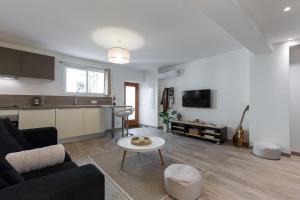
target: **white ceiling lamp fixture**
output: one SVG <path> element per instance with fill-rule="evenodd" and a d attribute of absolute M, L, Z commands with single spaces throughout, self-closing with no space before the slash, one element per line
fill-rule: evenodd
<path fill-rule="evenodd" d="M 17 77 L 11 76 L 7 76 L 3 75 L 5 76 L 0 75 L 0 79 L 8 80 L 12 80 L 17 79 Z"/>
<path fill-rule="evenodd" d="M 107 53 L 108 59 L 109 62 L 117 64 L 128 64 L 130 61 L 130 54 L 129 50 L 124 48 L 118 47 L 115 47 L 108 49 Z"/>
<path fill-rule="evenodd" d="M 285 12 L 289 12 L 291 9 L 291 7 L 289 6 L 286 7 L 282 10 Z"/>

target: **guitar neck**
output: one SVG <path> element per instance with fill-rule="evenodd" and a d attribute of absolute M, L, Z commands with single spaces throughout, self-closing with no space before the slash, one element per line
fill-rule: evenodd
<path fill-rule="evenodd" d="M 244 121 L 245 112 L 244 112 L 240 121 L 239 126 L 240 127 L 242 127 L 243 119 Z"/>
<path fill-rule="evenodd" d="M 247 106 L 243 112 L 239 125 L 239 128 L 242 127 L 242 124 L 244 120 L 245 115 L 249 108 L 249 106 Z"/>

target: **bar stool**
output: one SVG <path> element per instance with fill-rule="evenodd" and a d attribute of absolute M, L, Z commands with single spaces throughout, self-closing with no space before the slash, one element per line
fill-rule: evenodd
<path fill-rule="evenodd" d="M 114 115 L 117 117 L 123 118 L 122 119 L 122 137 L 124 137 L 124 136 L 125 122 L 126 124 L 126 133 L 127 137 L 129 134 L 128 127 L 129 129 L 128 122 L 128 117 L 133 114 L 134 110 L 134 108 L 132 107 L 128 108 L 122 109 L 118 111 L 115 111 Z"/>

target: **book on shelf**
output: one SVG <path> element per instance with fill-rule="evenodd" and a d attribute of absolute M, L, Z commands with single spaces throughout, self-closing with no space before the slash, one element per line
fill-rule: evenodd
<path fill-rule="evenodd" d="M 209 139 L 215 139 L 215 137 L 211 135 L 205 135 L 202 137 Z"/>
<path fill-rule="evenodd" d="M 204 130 L 203 131 L 203 132 L 208 133 L 215 133 L 215 131 L 214 130 L 206 129 Z"/>
<path fill-rule="evenodd" d="M 198 129 L 190 128 L 189 130 L 189 134 L 194 135 L 199 135 L 199 130 Z"/>

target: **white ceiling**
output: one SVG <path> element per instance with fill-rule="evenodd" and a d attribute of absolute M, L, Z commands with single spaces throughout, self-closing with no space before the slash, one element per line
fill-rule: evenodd
<path fill-rule="evenodd" d="M 80 0 L 0 0 L 0 41 L 7 42 L 42 49 L 49 50 L 78 57 L 102 61 L 106 61 L 106 51 L 108 47 L 118 46 L 129 48 L 132 53 L 132 63 L 128 66 L 143 69 L 148 69 L 152 67 L 160 67 L 194 60 L 241 48 L 242 44 L 249 49 L 253 48 L 258 53 L 259 44 L 251 48 L 252 41 L 259 38 L 256 42 L 258 44 L 265 39 L 269 43 L 284 41 L 288 38 L 300 38 L 300 0 L 222 0 L 224 7 L 219 8 L 220 3 L 215 3 L 211 0 L 111 0 L 90 0 L 86 1 Z M 292 9 L 288 14 L 281 10 L 287 5 L 291 5 Z M 246 29 L 241 27 L 252 23 L 253 20 L 256 24 L 252 28 Z M 257 37 L 252 37 L 248 30 L 252 30 L 257 33 Z M 209 6 L 209 12 L 205 12 L 205 5 Z M 231 9 L 235 12 L 230 14 L 231 10 L 226 9 Z"/>
<path fill-rule="evenodd" d="M 106 61 L 106 49 L 111 41 L 111 45 L 116 47 L 116 42 L 120 39 L 122 47 L 127 47 L 132 50 L 132 61 L 131 66 L 143 69 L 150 67 L 158 67 L 185 62 L 241 48 L 241 45 L 206 16 L 201 13 L 197 7 L 197 1 L 191 0 L 152 0 L 148 1 L 138 0 L 88 0 L 90 1 L 76 0 L 0 0 L 0 40 L 28 46 L 50 50 L 74 56 L 97 60 Z M 101 35 L 95 42 L 94 33 L 103 29 L 116 29 L 121 31 L 107 35 Z M 138 38 L 127 38 L 128 32 L 138 35 Z M 129 44 L 138 41 L 142 40 L 142 45 Z M 115 41 L 112 41 L 110 36 L 115 36 Z M 100 46 L 97 42 L 101 42 Z"/>
<path fill-rule="evenodd" d="M 274 43 L 286 41 L 290 38 L 294 39 L 296 38 L 300 38 L 300 0 L 240 0 L 245 6 L 268 40 L 272 43 Z M 286 6 L 290 6 L 292 9 L 288 12 L 284 12 L 283 10 Z"/>

